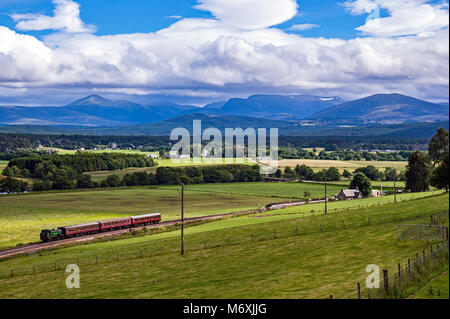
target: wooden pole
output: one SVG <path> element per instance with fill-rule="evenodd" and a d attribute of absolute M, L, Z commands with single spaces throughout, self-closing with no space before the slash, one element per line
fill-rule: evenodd
<path fill-rule="evenodd" d="M 184 255 L 184 193 L 185 185 L 183 184 L 180 185 L 182 186 L 181 193 L 181 255 Z"/>
<path fill-rule="evenodd" d="M 388 270 L 383 270 L 384 287 L 386 294 L 387 296 L 389 293 L 389 285 Z"/>
<path fill-rule="evenodd" d="M 412 260 L 408 259 L 408 274 L 411 275 L 411 261 Z"/>
<path fill-rule="evenodd" d="M 325 215 L 327 215 L 327 172 L 325 169 Z"/>
<path fill-rule="evenodd" d="M 394 178 L 394 202 L 397 203 L 397 193 L 396 182 L 396 178 Z"/>
<path fill-rule="evenodd" d="M 358 298 L 359 299 L 361 299 L 361 288 L 360 283 L 357 283 Z"/>

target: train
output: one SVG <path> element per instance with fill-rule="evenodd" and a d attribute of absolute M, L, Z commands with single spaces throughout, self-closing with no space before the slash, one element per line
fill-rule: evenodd
<path fill-rule="evenodd" d="M 60 227 L 56 229 L 45 229 L 40 232 L 40 239 L 44 242 L 54 241 L 76 237 L 86 236 L 88 235 L 111 231 L 148 225 L 153 224 L 157 224 L 161 222 L 161 215 L 160 213 L 121 218 L 108 220 L 77 225 Z"/>

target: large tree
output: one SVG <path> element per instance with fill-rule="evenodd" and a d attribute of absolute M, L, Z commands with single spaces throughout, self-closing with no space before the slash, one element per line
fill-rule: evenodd
<path fill-rule="evenodd" d="M 361 172 L 362 173 L 371 180 L 375 180 L 374 181 L 378 180 L 382 177 L 382 173 L 375 167 L 371 165 L 370 165 L 366 167 L 362 167 L 355 170 L 355 173 Z"/>
<path fill-rule="evenodd" d="M 368 197 L 371 196 L 372 192 L 371 183 L 369 179 L 364 173 L 361 172 L 357 172 L 359 173 L 354 174 L 353 178 L 350 184 L 350 188 L 353 189 L 357 189 L 362 193 L 364 197 Z"/>
<path fill-rule="evenodd" d="M 449 151 L 449 132 L 443 128 L 439 128 L 437 132 L 433 137 L 430 142 L 428 150 L 429 150 L 429 155 L 435 166 L 438 166 L 442 162 L 448 157 Z"/>
<path fill-rule="evenodd" d="M 429 184 L 431 169 L 430 158 L 422 152 L 416 151 L 409 158 L 406 173 L 406 190 L 413 192 L 421 192 L 429 190 Z"/>
<path fill-rule="evenodd" d="M 449 186 L 449 132 L 442 128 L 440 128 L 431 140 L 429 146 L 429 156 L 433 162 L 434 168 L 431 174 L 430 183 L 433 186 L 439 188 L 445 188 L 448 192 Z"/>

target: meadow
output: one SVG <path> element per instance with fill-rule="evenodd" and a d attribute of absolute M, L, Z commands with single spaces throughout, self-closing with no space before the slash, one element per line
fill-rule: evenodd
<path fill-rule="evenodd" d="M 8 164 L 8 161 L 0 161 L 0 175 L 2 174 L 4 167 L 5 169 Z"/>
<path fill-rule="evenodd" d="M 313 198 L 324 198 L 324 185 L 313 183 L 300 183 L 296 182 L 278 183 L 268 183 L 258 182 L 256 183 L 240 183 L 218 184 L 210 184 L 188 185 L 186 186 L 188 190 L 193 191 L 207 192 L 229 194 L 237 194 L 253 196 L 259 196 L 276 197 L 283 201 L 283 199 L 290 199 L 294 198 L 299 199 L 304 199 L 304 192 L 309 191 L 312 195 Z M 339 185 L 328 185 L 327 190 L 329 196 L 338 194 L 343 187 Z M 175 186 L 168 186 L 168 188 L 172 188 Z"/>
<path fill-rule="evenodd" d="M 39 193 L 33 193 L 21 195 L 0 196 L 0 249 L 38 241 L 40 230 L 120 217 L 158 212 L 162 214 L 163 220 L 180 219 L 180 188 L 176 186 L 160 186 L 158 187 L 141 187 L 98 190 Z M 271 203 L 302 199 L 305 191 L 310 191 L 315 197 L 323 197 L 324 185 L 307 183 L 233 183 L 229 184 L 187 185 L 185 196 L 185 217 L 193 217 L 242 210 L 255 209 Z M 330 210 L 334 207 L 347 208 L 373 203 L 388 204 L 394 200 L 392 196 L 387 196 L 380 199 L 374 198 L 355 201 L 337 202 L 329 202 Z M 398 201 L 433 195 L 429 193 L 403 194 L 398 196 Z M 299 209 L 303 212 L 318 211 L 323 210 L 323 205 L 307 205 Z M 333 195 L 339 192 L 342 186 L 330 185 L 328 189 L 328 194 Z"/>
<path fill-rule="evenodd" d="M 356 282 L 364 283 L 367 275 L 365 269 L 368 264 L 377 264 L 382 269 L 394 269 L 399 262 L 403 263 L 416 253 L 428 247 L 430 243 L 417 241 L 397 241 L 395 235 L 397 222 L 428 223 L 430 215 L 448 211 L 448 193 L 437 196 L 392 204 L 334 212 L 327 215 L 302 216 L 246 216 L 226 219 L 188 228 L 185 236 L 186 256 L 179 256 L 179 231 L 175 231 L 120 240 L 76 246 L 7 260 L 0 263 L 0 298 L 233 298 L 285 298 L 289 299 L 318 298 L 356 298 Z M 65 287 L 65 266 L 69 263 L 79 263 L 81 270 L 81 288 L 70 290 Z M 46 264 L 56 267 L 57 271 L 40 272 L 39 268 Z M 38 273 L 33 274 L 30 268 L 34 266 Z M 13 277 L 8 276 L 13 268 Z"/>
<path fill-rule="evenodd" d="M 87 191 L 37 193 L 18 195 L 0 196 L 0 249 L 26 243 L 39 241 L 39 232 L 43 229 L 65 226 L 119 217 L 125 217 L 142 214 L 161 212 L 163 220 L 180 219 L 180 193 L 178 188 L 142 188 L 115 189 Z M 186 203 L 185 216 L 192 217 L 239 210 L 255 209 L 260 205 L 265 205 L 275 201 L 272 197 L 217 193 L 201 192 L 187 190 L 185 196 Z"/>

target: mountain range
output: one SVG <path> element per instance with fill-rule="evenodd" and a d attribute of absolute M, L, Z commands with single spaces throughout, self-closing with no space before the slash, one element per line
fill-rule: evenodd
<path fill-rule="evenodd" d="M 353 101 L 344 101 L 338 97 L 324 97 L 304 95 L 253 95 L 246 99 L 233 99 L 215 102 L 202 107 L 164 102 L 143 105 L 124 100 L 112 101 L 97 95 L 92 95 L 60 107 L 48 107 L 0 106 L 0 124 L 5 125 L 75 126 L 96 127 L 118 127 L 133 126 L 142 131 L 146 131 L 147 124 L 152 131 L 161 131 L 170 126 L 180 127 L 195 118 L 206 120 L 213 118 L 215 123 L 229 127 L 251 127 L 247 124 L 253 123 L 260 127 L 299 128 L 304 124 L 327 125 L 347 125 L 392 124 L 447 121 L 449 117 L 448 104 L 436 104 L 399 94 L 377 94 Z"/>

